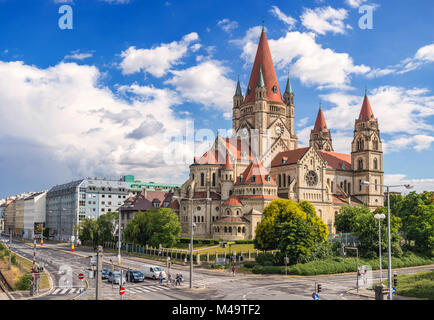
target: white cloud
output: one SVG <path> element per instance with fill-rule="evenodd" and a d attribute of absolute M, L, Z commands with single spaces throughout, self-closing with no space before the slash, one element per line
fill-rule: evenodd
<path fill-rule="evenodd" d="M 426 64 L 434 62 L 434 43 L 419 48 L 413 57 L 407 58 L 403 60 L 398 64 L 387 67 L 383 69 L 379 68 L 374 69 L 366 75 L 369 78 L 375 78 L 390 74 L 403 74 L 417 69 Z"/>
<path fill-rule="evenodd" d="M 298 127 L 302 127 L 305 126 L 309 119 L 308 117 L 303 117 L 305 118 L 300 119 L 297 124 Z"/>
<path fill-rule="evenodd" d="M 65 56 L 64 59 L 64 60 L 68 59 L 75 60 L 83 60 L 89 58 L 93 56 L 93 54 L 92 52 L 84 53 L 80 53 L 80 51 L 79 50 L 75 50 L 71 52 L 71 54 Z"/>
<path fill-rule="evenodd" d="M 218 21 L 217 25 L 224 31 L 228 33 L 229 33 L 233 30 L 237 28 L 238 28 L 238 23 L 235 21 L 230 21 L 230 20 L 226 18 L 219 21 Z"/>
<path fill-rule="evenodd" d="M 384 184 L 389 185 L 403 185 L 408 184 L 413 186 L 413 189 L 405 189 L 405 187 L 391 189 L 390 191 L 395 191 L 402 192 L 407 195 L 409 192 L 414 191 L 420 193 L 424 191 L 434 191 L 434 178 L 415 179 L 407 178 L 407 175 L 403 174 L 384 174 Z"/>
<path fill-rule="evenodd" d="M 283 37 L 276 39 L 268 39 L 273 61 L 277 69 L 285 69 L 290 68 L 291 75 L 300 79 L 303 84 L 312 85 L 317 85 L 319 89 L 328 88 L 349 88 L 351 74 L 364 74 L 370 71 L 370 67 L 363 65 L 355 65 L 352 58 L 346 53 L 338 53 L 329 48 L 323 48 L 322 45 L 316 42 L 316 37 L 314 33 L 302 33 L 295 31 L 293 32 L 287 32 Z M 245 61 L 247 65 L 253 63 L 257 48 L 259 38 L 262 28 L 258 26 L 248 29 L 243 39 L 229 41 L 243 48 L 241 56 Z"/>
<path fill-rule="evenodd" d="M 361 6 L 361 4 L 362 4 L 368 1 L 369 0 L 347 0 L 345 1 L 350 7 L 355 8 L 357 8 Z"/>
<path fill-rule="evenodd" d="M 348 17 L 347 10 L 343 9 L 335 9 L 329 6 L 328 7 L 318 8 L 312 9 L 306 8 L 300 18 L 303 26 L 312 31 L 318 34 L 323 35 L 329 32 L 336 34 L 342 34 L 346 33 L 346 29 L 351 29 L 351 27 L 342 22 Z"/>
<path fill-rule="evenodd" d="M 22 157 L 33 160 L 23 165 L 22 170 L 29 175 L 35 175 L 35 171 L 28 172 L 29 167 L 42 168 L 46 167 L 44 162 L 47 157 L 54 168 L 66 168 L 51 179 L 50 184 L 63 182 L 67 179 L 89 176 L 117 177 L 126 173 L 132 173 L 139 177 L 177 182 L 183 182 L 188 163 L 171 166 L 167 166 L 161 157 L 167 143 L 165 139 L 166 134 L 181 135 L 186 125 L 184 120 L 177 119 L 172 108 L 180 103 L 175 91 L 147 86 L 134 85 L 118 87 L 119 94 L 102 85 L 100 80 L 102 75 L 96 67 L 63 62 L 45 69 L 27 65 L 22 62 L 0 62 L 0 125 L 1 131 L 0 144 L 4 145 L 12 140 L 14 144 L 13 154 L 10 148 L 0 150 L 0 158 L 9 160 L 0 164 L 1 170 L 15 163 L 20 163 Z M 153 127 L 153 133 L 142 129 L 151 119 L 161 124 Z M 179 149 L 182 154 L 190 150 L 179 143 Z M 50 168 L 46 168 L 46 175 L 52 175 Z M 38 175 L 42 174 L 38 168 Z"/>
<path fill-rule="evenodd" d="M 188 101 L 201 104 L 208 107 L 212 107 L 219 110 L 228 111 L 232 109 L 232 97 L 235 91 L 236 86 L 236 82 L 226 77 L 231 70 L 224 66 L 218 60 L 206 60 L 195 66 L 182 70 L 174 70 L 170 71 L 174 76 L 163 83 L 173 85 L 182 97 Z"/>
<path fill-rule="evenodd" d="M 289 28 L 292 29 L 295 25 L 297 21 L 297 20 L 290 16 L 286 15 L 276 6 L 272 6 L 272 9 L 270 9 L 270 12 L 280 20 L 284 22 L 285 24 L 289 25 Z"/>
<path fill-rule="evenodd" d="M 396 152 L 406 149 L 410 147 L 419 152 L 423 150 L 429 149 L 434 141 L 434 136 L 431 136 L 422 134 L 420 135 L 416 135 L 412 136 L 404 135 L 400 136 L 389 141 L 383 145 L 383 149 L 385 153 Z"/>
<path fill-rule="evenodd" d="M 137 49 L 133 46 L 122 52 L 121 56 L 123 59 L 120 65 L 123 74 L 131 74 L 143 71 L 151 74 L 156 77 L 163 77 L 171 67 L 180 63 L 180 59 L 184 57 L 187 53 L 191 43 L 199 40 L 199 37 L 197 33 L 193 32 L 184 36 L 179 42 L 174 41 L 168 44 L 162 44 L 159 46 L 148 49 Z M 197 51 L 199 48 L 196 44 L 191 47 L 192 51 Z"/>

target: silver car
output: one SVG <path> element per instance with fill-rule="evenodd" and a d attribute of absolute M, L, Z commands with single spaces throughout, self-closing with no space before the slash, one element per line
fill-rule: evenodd
<path fill-rule="evenodd" d="M 108 277 L 108 282 L 110 283 L 119 284 L 120 282 L 121 277 L 121 273 L 117 271 L 113 272 L 110 271 Z M 123 275 L 122 280 L 123 283 L 126 283 L 126 279 L 125 275 Z"/>

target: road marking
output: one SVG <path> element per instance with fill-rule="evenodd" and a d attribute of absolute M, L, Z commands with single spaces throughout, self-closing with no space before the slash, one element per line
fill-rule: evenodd
<path fill-rule="evenodd" d="M 63 295 L 64 294 L 70 289 L 68 288 L 64 289 L 59 293 Z"/>
<path fill-rule="evenodd" d="M 61 289 L 62 288 L 57 288 L 52 294 L 54 295 L 58 293 Z"/>

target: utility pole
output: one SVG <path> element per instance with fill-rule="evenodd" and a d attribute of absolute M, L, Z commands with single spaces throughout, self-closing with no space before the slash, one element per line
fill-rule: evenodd
<path fill-rule="evenodd" d="M 192 288 L 193 276 L 193 234 L 194 230 L 193 219 L 193 200 L 191 200 L 191 229 L 190 248 L 190 285 L 190 289 Z"/>
<path fill-rule="evenodd" d="M 37 273 L 36 266 L 36 233 L 34 236 L 33 257 L 32 274 L 32 284 L 34 288 L 33 293 L 36 294 L 37 294 L 37 278 L 36 271 Z"/>
<path fill-rule="evenodd" d="M 101 277 L 102 265 L 103 249 L 101 245 L 99 245 L 97 249 L 97 263 L 96 282 L 96 300 L 102 300 L 102 279 Z"/>
<path fill-rule="evenodd" d="M 120 266 L 121 262 L 121 212 L 119 209 L 118 216 L 119 216 L 118 219 L 118 263 Z"/>

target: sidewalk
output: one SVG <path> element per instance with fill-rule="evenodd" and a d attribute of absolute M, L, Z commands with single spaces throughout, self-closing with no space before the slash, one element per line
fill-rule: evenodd
<path fill-rule="evenodd" d="M 370 299 L 375 300 L 375 292 L 374 290 L 364 289 L 360 289 L 358 290 L 359 292 L 357 293 L 357 289 L 352 289 L 347 292 L 347 293 L 355 295 L 357 295 L 370 298 Z M 407 297 L 395 295 L 393 295 L 393 300 L 419 300 L 419 299 L 411 297 Z"/>

